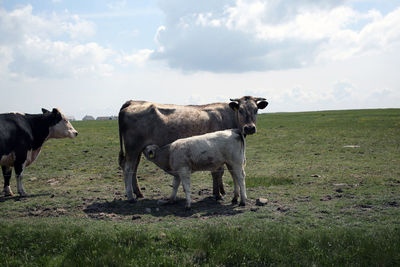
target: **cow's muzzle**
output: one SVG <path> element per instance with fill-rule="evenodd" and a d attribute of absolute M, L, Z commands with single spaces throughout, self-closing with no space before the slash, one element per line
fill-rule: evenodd
<path fill-rule="evenodd" d="M 256 127 L 253 125 L 245 125 L 243 129 L 244 134 L 249 135 L 256 133 Z"/>

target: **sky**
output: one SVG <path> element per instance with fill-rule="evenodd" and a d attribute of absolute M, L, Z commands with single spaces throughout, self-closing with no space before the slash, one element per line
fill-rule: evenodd
<path fill-rule="evenodd" d="M 42 108 L 58 107 L 67 115 L 80 119 L 85 115 L 100 116 L 116 115 L 124 102 L 131 99 L 176 104 L 201 104 L 217 102 L 229 102 L 229 99 L 249 95 L 266 98 L 270 105 L 262 112 L 280 112 L 384 108 L 400 108 L 400 0 L 200 0 L 79 0 L 0 0 L 0 113 L 16 111 L 28 113 L 40 113 Z"/>

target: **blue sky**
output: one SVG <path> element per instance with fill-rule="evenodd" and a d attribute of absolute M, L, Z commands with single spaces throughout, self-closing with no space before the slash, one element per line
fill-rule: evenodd
<path fill-rule="evenodd" d="M 266 97 L 270 103 L 265 112 L 305 111 L 314 110 L 400 107 L 400 14 L 400 0 L 325 0 L 321 1 L 303 0 L 199 0 L 73 1 L 59 0 L 37 1 L 0 0 L 0 90 L 3 99 L 0 112 L 18 111 L 37 114 L 41 107 L 58 107 L 66 113 L 79 119 L 88 114 L 96 116 L 117 114 L 121 105 L 128 99 L 148 100 L 162 103 L 193 104 L 227 101 L 231 98 L 250 95 Z"/>

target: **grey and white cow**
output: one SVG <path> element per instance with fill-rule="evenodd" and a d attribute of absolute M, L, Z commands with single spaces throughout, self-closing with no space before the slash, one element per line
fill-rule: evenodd
<path fill-rule="evenodd" d="M 219 131 L 177 140 L 170 144 L 160 147 L 156 145 L 148 145 L 144 150 L 144 154 L 146 158 L 168 173 L 174 176 L 173 185 L 173 190 L 169 202 L 175 202 L 177 190 L 181 180 L 186 196 L 186 208 L 190 209 L 191 205 L 190 186 L 190 174 L 197 171 L 213 171 L 219 169 L 225 165 L 231 174 L 234 184 L 234 197 L 231 203 L 236 203 L 240 192 L 240 205 L 244 206 L 247 198 L 246 193 L 244 165 L 245 167 L 245 142 L 243 134 L 237 129 L 231 129 L 229 130 Z"/>
<path fill-rule="evenodd" d="M 218 103 L 203 105 L 186 105 L 188 106 L 159 104 L 145 101 L 128 101 L 121 108 L 119 115 L 119 123 L 120 145 L 119 163 L 124 173 L 126 193 L 129 201 L 136 202 L 133 193 L 138 197 L 143 197 L 137 179 L 137 171 L 142 152 L 147 145 L 154 144 L 161 147 L 178 139 L 229 129 L 239 129 L 242 134 L 249 135 L 256 133 L 256 119 L 258 110 L 266 108 L 268 104 L 265 98 L 248 96 L 245 96 L 237 99 L 233 99 L 228 103 Z M 225 192 L 223 186 L 222 177 L 225 169 L 223 168 L 211 172 L 213 179 L 213 193 L 217 199 L 220 199 Z"/>

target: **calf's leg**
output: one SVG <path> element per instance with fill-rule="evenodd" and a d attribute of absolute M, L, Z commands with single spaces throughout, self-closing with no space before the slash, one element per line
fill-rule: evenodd
<path fill-rule="evenodd" d="M 176 196 L 179 185 L 181 180 L 180 180 L 179 176 L 174 176 L 173 181 L 173 188 L 169 201 L 169 203 L 174 203 L 176 199 Z"/>
<path fill-rule="evenodd" d="M 233 204 L 237 203 L 237 199 L 239 195 L 239 190 L 240 192 L 240 206 L 245 206 L 245 205 L 247 198 L 245 183 L 245 174 L 244 170 L 242 166 L 238 167 L 232 167 L 230 168 L 228 167 L 233 179 L 234 185 L 234 197 L 232 201 Z"/>
<path fill-rule="evenodd" d="M 190 208 L 191 210 L 191 201 L 190 182 L 190 171 L 186 170 L 183 170 L 179 172 L 180 181 L 181 179 L 183 187 L 186 197 L 186 202 L 185 209 L 189 210 Z"/>
<path fill-rule="evenodd" d="M 232 177 L 234 189 L 234 196 L 232 200 L 232 204 L 237 204 L 240 190 L 239 185 L 237 180 L 237 176 L 234 172 L 231 166 L 227 166 L 230 173 Z"/>
<path fill-rule="evenodd" d="M 3 191 L 5 196 L 12 196 L 14 195 L 10 187 L 10 180 L 12 173 L 12 168 L 10 167 L 2 166 L 2 171 L 4 178 L 4 187 Z"/>
<path fill-rule="evenodd" d="M 224 197 L 221 196 L 225 195 L 225 191 L 224 189 L 223 182 L 222 178 L 224 173 L 224 166 L 222 166 L 216 170 L 211 172 L 213 180 L 213 194 L 216 199 L 216 200 L 220 200 Z"/>
<path fill-rule="evenodd" d="M 240 206 L 245 206 L 245 205 L 247 198 L 246 190 L 245 179 L 245 173 L 243 167 L 241 167 L 239 171 L 238 169 L 238 181 L 240 189 Z"/>

